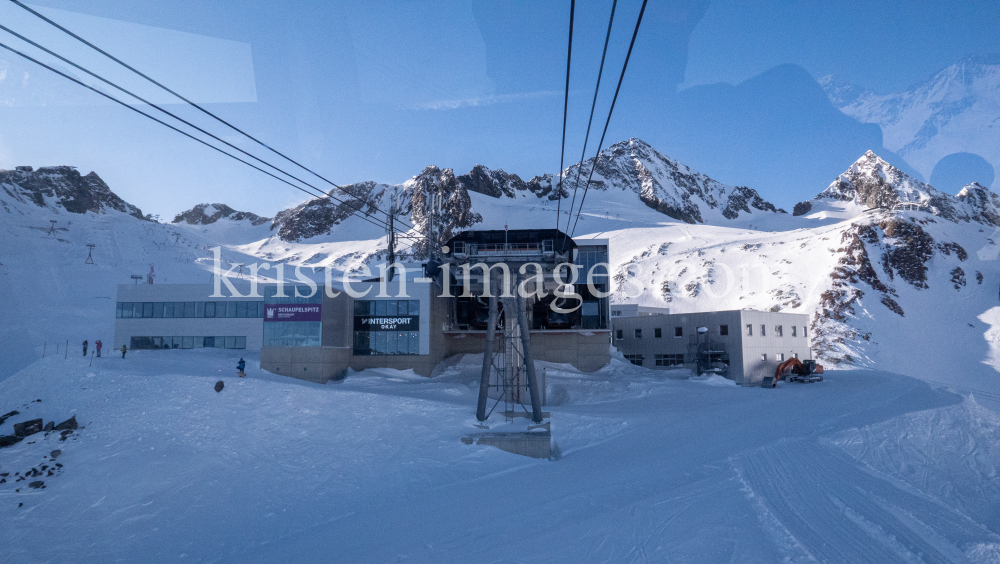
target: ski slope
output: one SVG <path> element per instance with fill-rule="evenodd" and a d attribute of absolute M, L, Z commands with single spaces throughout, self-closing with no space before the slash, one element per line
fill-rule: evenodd
<path fill-rule="evenodd" d="M 83 427 L 63 442 L 58 434 L 38 435 L 0 451 L 0 473 L 11 473 L 0 487 L 0 539 L 4 562 L 387 562 L 994 562 L 1000 559 L 1000 418 L 971 395 L 965 397 L 905 376 L 873 371 L 833 371 L 820 385 L 782 384 L 776 390 L 735 387 L 720 379 L 686 378 L 686 371 L 656 372 L 627 364 L 619 355 L 598 374 L 581 374 L 566 366 L 547 364 L 553 440 L 560 454 L 553 461 L 524 458 L 487 446 L 462 444 L 461 438 L 479 431 L 473 424 L 479 359 L 471 355 L 431 380 L 395 370 L 369 370 L 323 386 L 262 373 L 248 356 L 248 378 L 235 378 L 233 351 L 201 349 L 190 351 L 134 351 L 124 360 L 111 354 L 89 365 L 83 357 L 45 359 L 0 383 L 0 412 L 18 409 L 23 413 L 0 426 L 5 435 L 15 421 L 31 417 L 60 421 L 74 414 Z M 58 447 L 61 472 L 44 479 L 45 489 L 31 489 L 10 477 L 38 466 Z M 219 394 L 212 387 L 219 378 L 226 384 Z"/>

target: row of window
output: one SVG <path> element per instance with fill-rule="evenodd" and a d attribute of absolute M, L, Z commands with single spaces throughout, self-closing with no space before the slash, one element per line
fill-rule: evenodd
<path fill-rule="evenodd" d="M 419 312 L 420 304 L 419 300 L 358 300 L 354 302 L 354 310 L 356 316 L 418 316 Z"/>
<path fill-rule="evenodd" d="M 718 336 L 729 336 L 729 329 L 728 325 L 720 325 L 718 331 Z M 674 327 L 674 338 L 681 338 L 684 336 L 683 327 Z M 790 327 L 790 337 L 799 337 L 798 327 L 794 325 Z M 783 337 L 783 325 L 775 325 L 775 332 L 776 336 Z M 753 336 L 753 324 L 746 324 L 746 336 Z M 661 328 L 654 328 L 654 338 L 662 338 L 662 332 Z M 638 328 L 634 329 L 635 338 L 642 338 L 642 329 Z M 760 324 L 760 336 L 766 336 L 766 325 Z M 807 337 L 807 330 L 806 326 L 801 326 L 801 337 Z M 616 330 L 616 339 L 623 339 L 623 330 Z"/>
<path fill-rule="evenodd" d="M 130 343 L 130 349 L 177 349 L 210 348 L 246 349 L 246 336 L 214 336 L 210 337 L 190 336 L 171 337 L 131 336 Z"/>
<path fill-rule="evenodd" d="M 678 354 L 658 354 L 654 355 L 654 362 L 656 367 L 683 367 L 684 361 L 684 356 L 683 352 Z M 633 354 L 631 355 L 624 355 L 625 359 L 638 366 L 643 366 L 644 356 L 640 354 Z"/>
<path fill-rule="evenodd" d="M 354 331 L 354 355 L 420 355 L 419 331 Z"/>
<path fill-rule="evenodd" d="M 777 325 L 773 328 L 777 337 L 783 337 L 783 329 L 782 325 Z M 790 336 L 795 337 L 799 336 L 797 329 L 799 327 L 792 325 L 794 326 L 790 326 Z M 746 324 L 746 336 L 753 336 L 753 324 Z M 766 336 L 766 325 L 762 324 L 759 327 L 759 336 Z M 801 337 L 807 337 L 807 326 L 801 326 Z"/>
<path fill-rule="evenodd" d="M 656 367 L 664 367 L 683 366 L 684 362 L 684 353 L 678 353 L 676 354 L 658 354 L 654 355 L 654 362 Z M 628 354 L 623 356 L 634 365 L 643 366 L 644 356 L 640 354 Z M 782 362 L 787 359 L 784 353 L 777 353 L 775 357 L 775 361 Z M 768 356 L 766 353 L 761 355 L 761 361 L 767 362 Z M 798 353 L 791 353 L 791 358 L 798 358 Z"/>
<path fill-rule="evenodd" d="M 264 301 L 234 301 L 202 302 L 118 302 L 116 306 L 116 318 L 264 318 Z"/>

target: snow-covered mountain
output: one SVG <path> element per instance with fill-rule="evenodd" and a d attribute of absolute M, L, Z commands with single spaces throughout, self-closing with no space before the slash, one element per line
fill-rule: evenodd
<path fill-rule="evenodd" d="M 564 204 L 570 204 L 575 191 L 580 202 L 592 167 L 596 166 L 584 209 L 590 217 L 609 216 L 608 208 L 634 208 L 640 203 L 661 214 L 664 221 L 677 220 L 692 224 L 734 225 L 733 221 L 766 221 L 767 216 L 786 213 L 759 196 L 755 190 L 747 187 L 724 185 L 661 154 L 641 140 L 635 138 L 612 145 L 596 157 L 566 168 L 562 185 Z M 431 166 L 407 182 L 394 186 L 369 182 L 350 185 L 329 193 L 337 198 L 317 198 L 276 214 L 273 226 L 281 240 L 298 242 L 314 237 L 330 234 L 356 211 L 378 215 L 377 209 L 388 209 L 389 194 L 395 193 L 401 213 L 419 230 L 424 226 L 424 207 L 428 194 L 441 194 L 447 223 L 444 232 L 449 235 L 455 229 L 477 227 L 492 216 L 474 208 L 472 193 L 493 197 L 500 204 L 524 199 L 537 206 L 547 208 L 557 200 L 558 175 L 545 174 L 525 181 L 516 175 L 478 165 L 466 175 L 455 175 L 453 170 Z"/>
<path fill-rule="evenodd" d="M 265 218 L 249 212 L 237 211 L 225 204 L 214 203 L 216 204 L 201 203 L 186 211 L 176 215 L 172 223 L 186 223 L 190 225 L 208 225 L 223 219 L 234 221 L 247 221 L 256 226 L 269 222 L 272 218 Z"/>
<path fill-rule="evenodd" d="M 904 92 L 885 95 L 880 95 L 861 87 L 844 82 L 831 75 L 819 80 L 834 104 L 846 114 L 862 122 L 878 124 L 883 131 L 885 147 L 897 153 L 928 180 L 936 164 L 943 158 L 954 153 L 965 152 L 978 154 L 1000 171 L 1000 88 L 1000 56 L 974 56 L 950 66 Z"/>
<path fill-rule="evenodd" d="M 1000 216 L 1000 202 L 994 193 L 976 183 L 969 184 L 956 196 L 942 192 L 927 184 L 909 176 L 871 151 L 868 151 L 814 199 L 796 204 L 792 215 L 816 219 L 849 219 L 875 208 L 897 209 L 904 208 L 919 209 L 955 222 L 975 222 L 999 225 L 995 220 Z"/>
<path fill-rule="evenodd" d="M 909 176 L 869 151 L 815 198 L 797 205 L 793 216 L 775 209 L 751 189 L 722 185 L 660 154 L 637 139 L 613 145 L 601 154 L 575 237 L 610 238 L 616 300 L 671 307 L 676 312 L 750 308 L 810 314 L 814 351 L 830 365 L 888 368 L 958 362 L 972 378 L 995 379 L 1000 361 L 1000 262 L 1000 196 L 974 183 L 953 197 Z M 0 200 L 7 214 L 0 249 L 0 276 L 12 284 L 24 284 L 40 267 L 48 274 L 31 287 L 59 302 L 77 297 L 69 311 L 59 306 L 40 316 L 36 304 L 7 294 L 0 298 L 0 307 L 20 322 L 3 328 L 0 338 L 17 344 L 17 355 L 34 358 L 45 341 L 83 341 L 81 336 L 53 330 L 54 316 L 76 316 L 64 328 L 78 327 L 89 319 L 104 332 L 111 329 L 114 285 L 155 267 L 158 282 L 209 281 L 211 247 L 223 245 L 225 265 L 260 261 L 319 267 L 336 276 L 385 257 L 385 228 L 349 212 L 361 210 L 374 222 L 395 195 L 403 235 L 424 232 L 428 197 L 439 194 L 443 203 L 436 230 L 443 241 L 461 229 L 554 227 L 557 207 L 561 207 L 560 227 L 565 229 L 578 170 L 583 182 L 590 169 L 584 162 L 567 168 L 563 202 L 557 202 L 552 175 L 524 179 L 478 165 L 466 176 L 432 166 L 403 184 L 358 183 L 330 193 L 336 198 L 317 198 L 276 214 L 270 223 L 242 215 L 223 204 L 198 205 L 169 225 L 152 222 L 96 181 L 72 199 L 45 195 L 37 201 L 26 182 L 6 183 Z M 399 253 L 419 260 L 427 242 L 403 239 Z M 81 201 L 104 201 L 98 211 L 67 213 Z M 83 265 L 87 243 L 95 243 L 96 265 Z M 59 219 L 57 237 L 46 236 L 49 219 Z M 903 354 L 916 343 L 928 353 L 922 357 Z M 1 178 L 29 178 L 17 171 L 7 171 Z M 966 351 L 959 361 L 951 359 L 954 350 Z"/>
<path fill-rule="evenodd" d="M 0 188 L 6 196 L 0 203 L 8 213 L 14 212 L 14 203 L 30 203 L 53 210 L 59 209 L 76 214 L 83 214 L 89 212 L 100 214 L 113 210 L 128 214 L 140 219 L 145 219 L 140 209 L 126 202 L 112 192 L 105 182 L 93 171 L 83 177 L 74 167 L 66 166 L 42 167 L 36 170 L 29 166 L 22 166 L 12 170 L 0 170 Z"/>

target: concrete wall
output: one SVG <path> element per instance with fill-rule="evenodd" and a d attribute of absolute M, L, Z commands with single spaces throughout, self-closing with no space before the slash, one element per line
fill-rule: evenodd
<path fill-rule="evenodd" d="M 261 368 L 273 373 L 309 381 L 322 383 L 332 379 L 342 379 L 346 374 L 351 353 L 351 349 L 346 347 L 262 347 L 261 352 Z"/>

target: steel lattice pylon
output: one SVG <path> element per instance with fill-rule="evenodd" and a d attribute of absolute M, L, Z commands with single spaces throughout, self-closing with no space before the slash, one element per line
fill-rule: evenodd
<path fill-rule="evenodd" d="M 532 407 L 531 412 L 534 422 L 541 422 L 540 400 L 531 356 L 524 300 L 515 296 L 518 281 L 514 276 L 506 280 L 508 287 L 496 293 L 500 281 L 497 276 L 491 276 L 492 280 L 489 302 L 489 314 L 477 418 L 484 422 L 500 403 L 504 402 L 505 419 L 510 420 L 517 406 L 528 413 L 524 400 L 528 399 Z M 499 397 L 487 413 L 486 408 L 490 389 L 497 390 Z M 503 321 L 498 320 L 498 302 L 503 304 Z M 521 389 L 527 387 L 529 398 L 524 398 Z M 498 299 L 494 293 L 511 296 Z M 500 329 L 499 340 L 496 330 Z"/>

